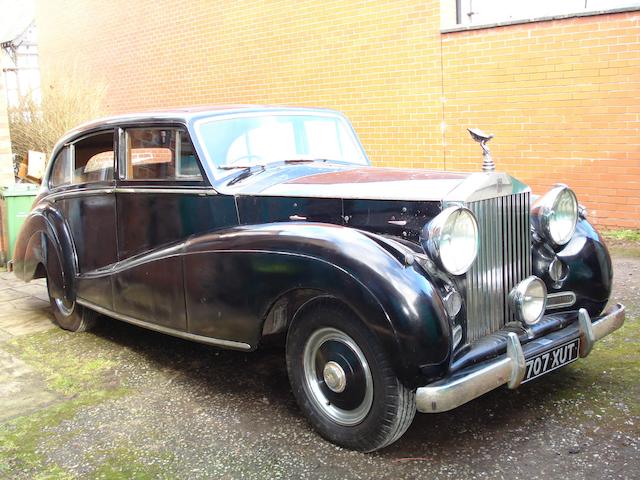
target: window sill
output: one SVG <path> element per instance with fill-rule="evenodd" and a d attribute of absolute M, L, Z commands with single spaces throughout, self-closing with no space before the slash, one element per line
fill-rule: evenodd
<path fill-rule="evenodd" d="M 533 23 L 584 17 L 629 12 L 636 11 L 640 11 L 640 6 L 632 6 L 630 7 L 625 7 L 612 9 L 591 11 L 579 12 L 564 14 L 523 19 L 505 21 L 473 25 L 457 25 L 453 27 L 440 29 L 442 34 L 461 32 L 484 29 L 495 28 L 514 25 Z"/>

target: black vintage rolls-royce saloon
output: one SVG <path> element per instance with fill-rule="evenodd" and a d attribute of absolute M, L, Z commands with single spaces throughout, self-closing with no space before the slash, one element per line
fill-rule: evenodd
<path fill-rule="evenodd" d="M 624 307 L 618 304 L 603 313 L 611 292 L 612 268 L 609 252 L 570 188 L 559 184 L 541 196 L 533 196 L 527 186 L 507 174 L 496 172 L 482 131 L 469 130 L 485 151 L 482 172 L 464 173 L 372 167 L 349 121 L 338 112 L 320 109 L 244 106 L 195 108 L 111 117 L 76 128 L 56 145 L 39 194 L 20 233 L 13 262 L 14 271 L 22 280 L 45 277 L 58 326 L 75 332 L 89 328 L 99 314 L 183 338 L 225 348 L 255 351 L 266 337 L 279 335 L 285 342 L 287 368 L 294 396 L 304 414 L 321 435 L 340 446 L 373 452 L 397 440 L 410 425 L 415 414 L 448 411 L 502 385 L 513 388 L 588 355 L 595 342 L 624 324 Z"/>

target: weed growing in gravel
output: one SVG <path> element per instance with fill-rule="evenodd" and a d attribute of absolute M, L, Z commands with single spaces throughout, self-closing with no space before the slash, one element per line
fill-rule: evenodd
<path fill-rule="evenodd" d="M 5 477 L 15 471 L 30 471 L 42 478 L 64 478 L 67 473 L 55 466 L 48 465 L 38 452 L 39 446 L 47 443 L 51 429 L 72 418 L 82 408 L 124 395 L 126 391 L 109 374 L 115 362 L 101 356 L 97 345 L 101 340 L 89 335 L 76 335 L 58 330 L 51 330 L 46 332 L 20 337 L 5 344 L 5 348 L 28 364 L 45 378 L 49 389 L 62 394 L 67 400 L 33 414 L 17 418 L 0 426 L 0 476 Z M 81 342 L 83 348 L 77 348 Z"/>
<path fill-rule="evenodd" d="M 603 232 L 603 236 L 608 239 L 612 239 L 621 241 L 636 242 L 640 242 L 640 230 L 624 229 L 620 229 L 618 230 L 611 230 Z"/>

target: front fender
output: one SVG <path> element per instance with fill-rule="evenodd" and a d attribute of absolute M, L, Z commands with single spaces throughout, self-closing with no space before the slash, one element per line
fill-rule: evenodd
<path fill-rule="evenodd" d="M 354 229 L 334 225 L 306 223 L 278 223 L 255 226 L 245 226 L 191 238 L 185 246 L 185 289 L 190 331 L 197 334 L 218 335 L 256 345 L 260 338 L 262 323 L 270 306 L 285 293 L 295 289 L 314 289 L 338 298 L 351 307 L 378 338 L 388 352 L 399 376 L 406 384 L 414 386 L 425 380 L 417 366 L 438 371 L 446 368 L 450 354 L 450 328 L 439 293 L 416 265 L 407 265 L 368 235 Z M 233 318 L 233 323 L 225 324 L 223 318 Z M 212 322 L 212 314 L 219 319 Z"/>
<path fill-rule="evenodd" d="M 549 254 L 549 247 L 541 244 L 533 246 L 533 260 L 534 273 L 546 282 L 549 293 L 571 291 L 577 296 L 575 305 L 554 311 L 573 310 L 580 308 L 586 308 L 590 315 L 594 317 L 600 314 L 609 300 L 612 288 L 613 269 L 610 255 L 603 239 L 592 225 L 585 218 L 580 218 L 577 224 L 576 231 L 572 239 L 556 253 L 567 269 L 567 276 L 559 282 L 554 282 L 549 277 L 548 268 L 550 260 L 554 253 Z"/>

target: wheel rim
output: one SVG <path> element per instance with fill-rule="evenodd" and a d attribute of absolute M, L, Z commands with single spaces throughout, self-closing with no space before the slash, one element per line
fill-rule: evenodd
<path fill-rule="evenodd" d="M 62 315 L 66 317 L 70 316 L 73 312 L 75 307 L 75 301 L 70 302 L 70 304 L 67 304 L 63 298 L 56 298 L 54 299 L 56 306 Z"/>
<path fill-rule="evenodd" d="M 332 328 L 322 328 L 312 334 L 305 345 L 303 366 L 306 385 L 311 400 L 319 410 L 333 421 L 341 425 L 351 426 L 362 422 L 370 411 L 373 400 L 373 381 L 369 365 L 362 351 L 351 337 L 339 330 Z"/>

